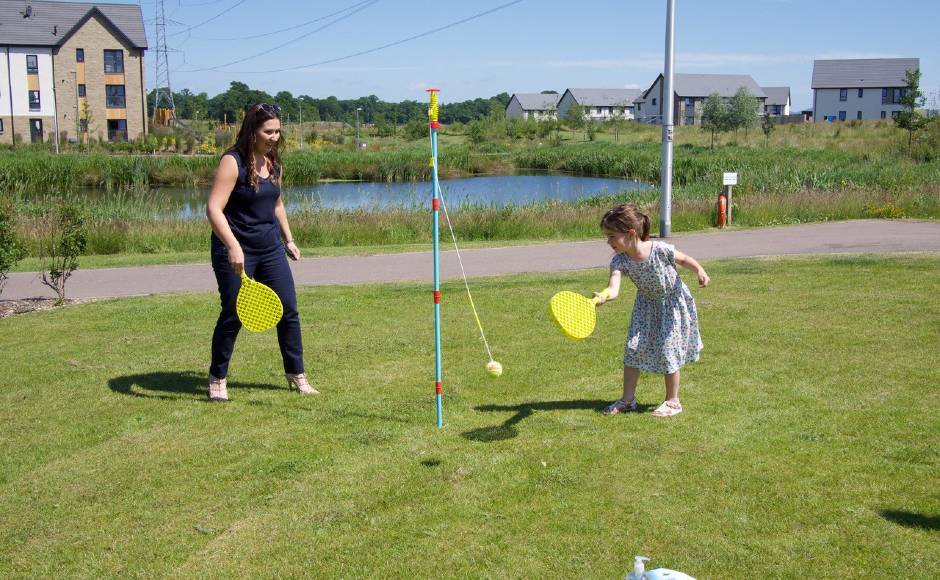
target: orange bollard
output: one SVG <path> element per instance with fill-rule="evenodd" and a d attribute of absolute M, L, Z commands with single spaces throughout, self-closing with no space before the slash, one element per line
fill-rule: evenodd
<path fill-rule="evenodd" d="M 718 218 L 718 228 L 725 228 L 727 224 L 727 195 L 724 193 L 720 193 L 718 200 L 718 212 L 717 210 Z"/>

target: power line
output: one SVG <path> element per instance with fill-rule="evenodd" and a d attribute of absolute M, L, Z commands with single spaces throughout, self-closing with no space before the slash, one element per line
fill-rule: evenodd
<path fill-rule="evenodd" d="M 237 2 L 228 8 L 219 13 L 214 16 L 195 25 L 191 26 L 184 30 L 173 33 L 167 36 L 176 36 L 180 34 L 186 33 L 194 29 L 202 26 L 217 19 L 247 1 L 248 0 L 238 0 Z"/>
<path fill-rule="evenodd" d="M 218 71 L 222 68 L 257 58 L 264 55 L 306 38 L 341 21 L 346 19 L 378 2 L 378 0 L 369 0 L 364 2 L 358 7 L 335 19 L 313 30 L 264 51 L 230 62 L 210 67 L 181 71 L 179 72 L 193 72 Z"/>
<path fill-rule="evenodd" d="M 480 12 L 457 21 L 396 41 L 372 48 L 343 56 L 314 63 L 276 69 L 248 71 L 223 71 L 238 74 L 267 74 L 320 66 L 334 63 L 371 53 L 402 44 L 460 25 L 504 9 L 524 1 L 525 0 L 514 0 L 488 10 Z M 195 71 L 180 71 L 184 72 L 197 72 Z M 214 69 L 200 69 L 204 70 L 216 70 Z"/>
<path fill-rule="evenodd" d="M 255 35 L 221 38 L 192 37 L 197 40 L 210 41 L 240 41 L 264 37 L 304 27 L 310 24 L 324 20 L 353 9 L 363 4 L 368 4 L 378 0 L 364 0 L 346 8 L 337 11 L 300 24 L 295 25 L 290 27 Z"/>

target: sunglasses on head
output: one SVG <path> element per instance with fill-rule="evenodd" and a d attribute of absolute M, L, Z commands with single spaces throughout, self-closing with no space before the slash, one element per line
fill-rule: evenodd
<path fill-rule="evenodd" d="M 263 103 L 259 103 L 254 107 L 259 111 L 263 111 L 269 115 L 280 116 L 281 110 L 280 106 Z"/>

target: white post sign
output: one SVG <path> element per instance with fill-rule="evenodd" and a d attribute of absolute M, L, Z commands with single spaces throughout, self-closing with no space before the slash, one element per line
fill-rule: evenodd
<path fill-rule="evenodd" d="M 724 172 L 723 175 L 723 185 L 727 186 L 728 185 L 737 185 L 737 172 Z"/>

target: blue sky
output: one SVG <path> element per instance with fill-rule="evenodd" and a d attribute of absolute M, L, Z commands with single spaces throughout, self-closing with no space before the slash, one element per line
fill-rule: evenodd
<path fill-rule="evenodd" d="M 508 93 L 579 88 L 648 87 L 663 67 L 666 0 L 597 0 L 584 4 L 569 0 L 522 0 L 494 12 L 422 38 L 367 52 L 507 4 L 512 0 L 479 0 L 472 2 L 400 0 L 165 0 L 171 78 L 174 91 L 184 88 L 213 95 L 226 89 L 232 79 L 272 93 L 282 90 L 318 97 L 353 98 L 373 94 L 384 100 L 425 99 L 424 87 L 437 86 L 444 102 Z M 810 108 L 812 101 L 810 86 L 814 58 L 919 57 L 928 102 L 940 99 L 940 1 L 920 0 L 892 3 L 863 0 L 676 0 L 676 72 L 749 74 L 762 86 L 790 86 L 794 108 Z M 156 47 L 153 22 L 157 0 L 141 0 L 151 49 Z M 154 54 L 148 54 L 148 79 L 153 80 Z"/>

